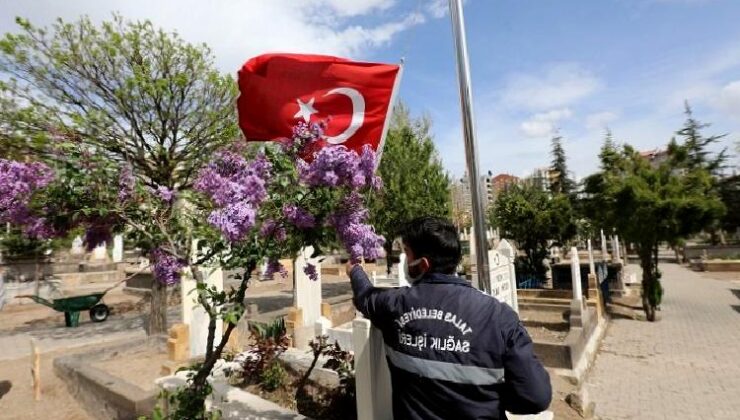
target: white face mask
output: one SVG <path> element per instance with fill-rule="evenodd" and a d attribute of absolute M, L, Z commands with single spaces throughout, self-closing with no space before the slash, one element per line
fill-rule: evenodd
<path fill-rule="evenodd" d="M 414 282 L 420 279 L 424 274 L 423 272 L 416 276 L 417 277 L 412 277 L 409 272 L 409 267 L 414 267 L 420 264 L 422 259 L 422 257 L 411 262 L 406 261 L 406 262 L 403 268 L 404 270 L 405 276 L 409 281 Z"/>

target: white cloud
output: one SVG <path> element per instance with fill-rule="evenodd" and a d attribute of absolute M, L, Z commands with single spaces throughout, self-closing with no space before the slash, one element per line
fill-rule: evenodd
<path fill-rule="evenodd" d="M 427 11 L 432 17 L 437 18 L 441 18 L 447 15 L 449 11 L 449 0 L 430 0 L 426 6 Z"/>
<path fill-rule="evenodd" d="M 713 106 L 732 117 L 736 118 L 740 117 L 740 79 L 727 84 L 720 89 L 715 97 L 711 102 Z"/>
<path fill-rule="evenodd" d="M 362 15 L 375 10 L 385 10 L 393 6 L 395 2 L 394 0 L 313 0 L 317 7 L 328 7 L 341 16 L 353 16 Z"/>
<path fill-rule="evenodd" d="M 544 72 L 538 74 L 520 74 L 509 77 L 500 100 L 504 106 L 534 110 L 539 110 L 567 106 L 572 104 L 588 96 L 601 87 L 601 82 L 589 71 L 576 64 L 568 63 L 560 63 L 549 66 Z"/>
<path fill-rule="evenodd" d="M 561 109 L 557 109 L 542 113 L 535 114 L 527 120 L 521 123 L 520 128 L 523 134 L 532 138 L 539 138 L 551 136 L 556 132 L 558 122 L 571 117 L 572 113 L 570 109 L 565 108 Z"/>
<path fill-rule="evenodd" d="M 618 118 L 618 114 L 614 112 L 608 111 L 591 114 L 586 117 L 586 128 L 593 131 L 596 130 L 602 130 L 608 126 L 608 124 L 614 121 Z"/>
<path fill-rule="evenodd" d="M 196 0 L 163 1 L 139 0 L 114 0 L 102 2 L 97 0 L 70 0 L 63 2 L 52 0 L 40 0 L 32 2 L 4 2 L 0 25 L 0 33 L 19 30 L 14 22 L 14 16 L 24 16 L 38 26 L 50 25 L 57 16 L 71 21 L 86 13 L 95 21 L 110 19 L 112 12 L 118 12 L 130 20 L 148 19 L 168 31 L 176 30 L 188 42 L 208 44 L 214 52 L 217 66 L 225 72 L 234 73 L 250 57 L 268 52 L 302 52 L 338 55 L 361 60 L 373 49 L 386 45 L 400 32 L 424 22 L 424 17 L 417 13 L 400 12 L 390 19 L 373 15 L 387 10 L 397 4 L 397 0 L 284 0 L 254 1 L 222 0 L 218 1 Z M 360 18 L 361 24 L 355 22 Z"/>

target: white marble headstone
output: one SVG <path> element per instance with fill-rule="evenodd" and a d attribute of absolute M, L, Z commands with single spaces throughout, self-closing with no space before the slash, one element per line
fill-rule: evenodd
<path fill-rule="evenodd" d="M 589 266 L 589 273 L 593 275 L 596 275 L 594 261 L 592 246 L 591 239 L 588 239 L 587 244 L 588 242 L 588 246 Z"/>
<path fill-rule="evenodd" d="M 600 232 L 601 238 L 601 243 L 602 261 L 606 262 L 608 257 L 607 246 L 606 236 L 604 235 L 603 228 Z"/>
<path fill-rule="evenodd" d="M 182 276 L 181 283 L 181 297 L 182 321 L 189 326 L 189 337 L 190 353 L 191 357 L 197 357 L 205 355 L 207 346 L 208 328 L 210 318 L 205 310 L 197 301 L 196 288 L 197 284 L 190 271 L 185 271 Z M 219 291 L 223 291 L 224 274 L 221 268 L 202 268 L 202 273 L 206 285 L 214 287 Z M 216 323 L 214 346 L 218 346 L 223 330 L 223 321 L 219 320 Z"/>
<path fill-rule="evenodd" d="M 112 261 L 116 263 L 123 261 L 124 246 L 123 239 L 123 235 L 115 235 L 113 242 L 112 257 Z"/>
<path fill-rule="evenodd" d="M 82 237 L 78 235 L 74 239 L 72 243 L 72 247 L 70 251 L 71 255 L 81 255 L 85 253 L 85 250 L 83 246 L 83 241 Z"/>
<path fill-rule="evenodd" d="M 303 326 L 314 325 L 321 315 L 322 292 L 321 281 L 321 265 L 318 258 L 310 258 L 314 251 L 314 247 L 310 246 L 304 248 L 299 252 L 294 264 L 294 275 L 295 299 L 294 306 L 302 309 L 303 319 Z M 311 280 L 305 273 L 304 268 L 310 263 L 316 267 L 318 278 L 317 280 Z"/>
<path fill-rule="evenodd" d="M 578 301 L 582 300 L 583 295 L 582 294 L 581 275 L 579 258 L 578 255 L 578 251 L 576 247 L 571 247 L 571 272 L 573 295 L 573 299 Z"/>
<path fill-rule="evenodd" d="M 410 286 L 409 279 L 406 278 L 405 271 L 405 266 L 407 263 L 407 257 L 405 253 L 401 253 L 399 256 L 398 277 L 398 287 L 406 287 Z"/>

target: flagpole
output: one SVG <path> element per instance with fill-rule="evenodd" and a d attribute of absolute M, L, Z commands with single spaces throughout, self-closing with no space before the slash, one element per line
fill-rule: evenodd
<path fill-rule="evenodd" d="M 488 256 L 488 248 L 486 238 L 486 223 L 481 191 L 478 167 L 477 146 L 473 113 L 472 92 L 463 13 L 462 0 L 449 0 L 449 4 L 457 61 L 457 73 L 458 77 L 462 112 L 462 122 L 465 146 L 467 167 L 470 182 L 474 231 L 474 238 L 476 249 L 476 258 L 478 287 L 486 293 L 491 293 Z"/>

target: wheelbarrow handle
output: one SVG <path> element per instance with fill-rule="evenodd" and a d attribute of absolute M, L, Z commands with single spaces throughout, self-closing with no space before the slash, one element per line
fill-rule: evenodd
<path fill-rule="evenodd" d="M 18 295 L 14 298 L 28 298 L 40 304 L 53 308 L 53 302 L 50 301 L 39 296 L 33 295 Z"/>

